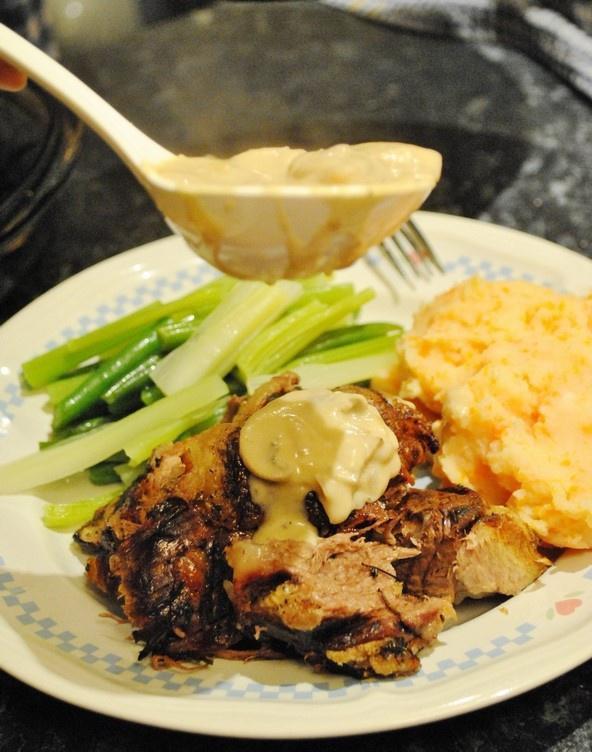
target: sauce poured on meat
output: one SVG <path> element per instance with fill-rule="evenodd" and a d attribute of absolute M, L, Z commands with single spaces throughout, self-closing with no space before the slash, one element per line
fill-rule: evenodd
<path fill-rule="evenodd" d="M 309 493 L 315 492 L 331 524 L 341 523 L 354 511 L 379 498 L 387 488 L 389 482 L 401 469 L 396 436 L 387 426 L 377 410 L 360 394 L 315 389 L 292 392 L 273 401 L 250 417 L 242 429 L 240 437 L 240 451 L 243 462 L 251 473 L 249 484 L 252 499 L 264 510 L 265 520 L 254 536 L 255 543 L 288 539 L 314 542 L 318 536 L 316 527 L 308 520 L 305 499 Z"/>

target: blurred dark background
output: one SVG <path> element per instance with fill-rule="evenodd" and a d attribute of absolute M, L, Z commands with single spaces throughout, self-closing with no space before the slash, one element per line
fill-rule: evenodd
<path fill-rule="evenodd" d="M 592 255 L 592 122 L 590 102 L 548 70 L 521 52 L 496 45 L 420 35 L 375 23 L 307 1 L 200 3 L 182 0 L 53 0 L 46 4 L 46 25 L 25 24 L 28 31 L 138 126 L 171 149 L 191 154 L 229 154 L 251 146 L 285 143 L 317 148 L 341 141 L 405 140 L 436 148 L 444 154 L 444 175 L 425 208 L 496 222 L 542 236 L 588 256 Z M 109 148 L 32 87 L 18 95 L 0 94 L 0 223 L 22 211 L 22 226 L 12 233 L 22 241 L 0 257 L 0 321 L 6 319 L 45 291 L 84 268 L 133 247 L 168 234 L 168 228 L 140 186 Z M 477 713 L 416 729 L 349 740 L 325 740 L 322 747 L 336 752 L 358 746 L 369 752 L 387 747 L 412 750 L 528 750 L 563 752 L 591 749 L 592 663 L 588 663 L 545 686 Z M 141 727 L 95 715 L 46 697 L 0 671 L 0 751 L 127 750 L 193 750 L 205 744 L 210 750 L 316 750 L 320 743 L 258 742 L 205 738 Z M 0 8 L 21 9 L 40 0 L 0 0 Z M 44 210 L 40 223 L 27 223 L 26 216 Z M 48 195 L 37 208 L 40 184 Z"/>
<path fill-rule="evenodd" d="M 63 62 L 142 129 L 169 148 L 189 154 L 230 154 L 248 147 L 280 143 L 316 148 L 341 141 L 406 140 L 437 149 L 445 155 L 443 179 L 426 204 L 427 209 L 489 220 L 524 229 L 584 253 L 590 253 L 591 219 L 592 123 L 588 101 L 540 65 L 519 52 L 497 46 L 415 34 L 365 20 L 314 2 L 196 2 L 192 0 L 47 0 L 44 19 L 50 23 L 53 45 Z M 68 153 L 79 152 L 70 177 L 22 249 L 0 258 L 0 305 L 3 320 L 47 288 L 96 261 L 169 233 L 150 200 L 113 153 L 88 130 Z M 26 132 L 1 115 L 28 95 L 0 95 L 0 143 L 13 145 L 9 131 Z"/>

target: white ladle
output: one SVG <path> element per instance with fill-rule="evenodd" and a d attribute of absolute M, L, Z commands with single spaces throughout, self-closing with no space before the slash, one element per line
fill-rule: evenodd
<path fill-rule="evenodd" d="M 388 182 L 359 182 L 344 184 L 222 184 L 218 181 L 183 184 L 158 173 L 157 165 L 176 157 L 137 128 L 79 79 L 61 65 L 4 25 L 0 24 L 0 57 L 19 68 L 69 108 L 109 144 L 135 175 L 154 200 L 175 231 L 181 234 L 198 254 L 222 271 L 238 277 L 272 280 L 284 277 L 304 277 L 349 265 L 374 245 L 395 231 L 423 202 L 439 178 L 441 161 L 437 152 L 405 145 L 423 166 L 416 173 Z"/>

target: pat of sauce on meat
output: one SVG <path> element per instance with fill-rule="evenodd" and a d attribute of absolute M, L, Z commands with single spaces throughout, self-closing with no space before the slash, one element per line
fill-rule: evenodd
<path fill-rule="evenodd" d="M 255 543 L 287 539 L 315 542 L 318 532 L 307 518 L 304 501 L 307 494 L 314 490 L 323 506 L 330 521 L 335 524 L 344 521 L 352 511 L 381 496 L 390 481 L 401 469 L 397 438 L 384 422 L 376 409 L 361 395 L 320 389 L 293 391 L 273 401 L 250 417 L 241 430 L 240 453 L 244 463 L 251 473 L 250 488 L 252 498 L 264 511 L 264 521 L 253 538 Z"/>

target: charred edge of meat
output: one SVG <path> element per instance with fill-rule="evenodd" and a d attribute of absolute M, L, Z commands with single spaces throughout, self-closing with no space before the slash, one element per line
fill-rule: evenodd
<path fill-rule="evenodd" d="M 124 543 L 119 555 L 131 557 L 131 576 L 122 578 L 124 590 L 133 594 L 133 609 L 136 622 L 145 624 L 133 632 L 134 640 L 146 643 L 140 654 L 141 658 L 153 653 L 170 655 L 176 658 L 203 658 L 217 648 L 226 647 L 234 641 L 238 634 L 234 624 L 234 610 L 223 586 L 224 581 L 231 578 L 231 571 L 224 558 L 224 549 L 227 543 L 228 533 L 223 527 L 209 538 L 194 536 L 195 531 L 202 532 L 202 521 L 196 518 L 195 506 L 181 499 L 172 497 L 154 507 L 148 515 L 151 526 L 141 530 Z M 203 563 L 197 606 L 195 602 L 196 593 L 191 581 L 184 579 L 183 574 L 177 570 L 176 564 L 192 551 L 200 552 Z M 174 542 L 174 549 L 169 549 L 166 542 Z"/>
<path fill-rule="evenodd" d="M 392 535 L 398 545 L 420 548 L 420 555 L 396 562 L 397 577 L 404 583 L 404 592 L 416 595 L 425 594 L 455 600 L 454 568 L 457 552 L 463 540 L 486 512 L 483 501 L 476 493 L 462 486 L 454 486 L 443 490 L 411 490 L 402 497 L 399 503 L 388 508 L 391 519 L 384 527 L 385 533 Z M 380 527 L 374 532 L 380 534 Z"/>
<path fill-rule="evenodd" d="M 150 620 L 149 627 L 134 631 L 134 639 L 147 642 L 142 655 L 152 652 L 166 652 L 164 645 L 174 625 L 181 629 L 187 626 L 191 617 L 192 610 L 189 604 L 182 598 L 184 583 L 173 579 L 171 574 L 167 572 L 159 578 L 155 577 L 152 564 L 163 554 L 159 550 L 163 541 L 174 541 L 180 538 L 179 529 L 182 523 L 182 517 L 189 511 L 189 505 L 182 499 L 172 497 L 155 506 L 148 514 L 148 518 L 154 522 L 153 526 L 139 530 L 123 547 L 131 549 L 134 565 L 131 576 L 125 579 L 125 589 L 134 593 L 135 610 L 143 617 Z"/>
<path fill-rule="evenodd" d="M 326 649 L 344 649 L 360 642 L 361 636 L 355 641 L 355 636 L 360 634 L 362 629 L 368 625 L 368 617 L 364 615 L 349 616 L 343 619 L 329 618 L 312 630 L 300 630 L 288 627 L 278 618 L 267 615 L 263 623 L 260 615 L 256 613 L 242 612 L 239 616 L 241 627 L 246 634 L 254 636 L 258 631 L 267 639 L 278 641 L 282 645 L 289 646 L 300 655 L 304 655 L 312 653 L 323 654 Z"/>
<path fill-rule="evenodd" d="M 118 548 L 120 542 L 111 526 L 106 526 L 101 535 L 101 550 L 107 554 L 112 553 Z"/>
<path fill-rule="evenodd" d="M 112 575 L 109 565 L 109 559 L 107 554 L 99 554 L 88 561 L 85 568 L 87 575 L 87 581 L 99 596 L 106 598 L 109 608 L 118 612 L 123 613 L 117 601 L 117 595 L 118 579 Z"/>
<path fill-rule="evenodd" d="M 147 514 L 147 519 L 156 522 L 158 531 L 161 537 L 169 537 L 173 540 L 178 531 L 172 527 L 178 517 L 189 509 L 189 503 L 180 497 L 171 496 L 153 507 Z"/>
<path fill-rule="evenodd" d="M 102 550 L 102 546 L 100 542 L 92 542 L 84 539 L 84 529 L 82 528 L 73 534 L 73 540 L 80 548 L 83 553 L 93 556 L 99 554 Z M 86 523 L 84 527 L 86 528 Z"/>
<path fill-rule="evenodd" d="M 224 495 L 233 501 L 238 518 L 238 527 L 241 531 L 252 532 L 260 526 L 263 520 L 263 513 L 261 509 L 251 498 L 248 480 L 249 474 L 242 461 L 239 449 L 240 433 L 238 429 L 227 442 L 225 462 L 226 471 L 224 480 L 225 484 Z"/>
<path fill-rule="evenodd" d="M 284 583 L 292 579 L 291 573 L 285 570 L 279 570 L 268 576 L 254 575 L 251 581 L 247 579 L 244 585 L 245 594 L 250 603 L 254 603 L 269 594 Z"/>
<path fill-rule="evenodd" d="M 420 666 L 420 660 L 416 653 L 410 649 L 407 640 L 402 637 L 394 637 L 382 643 L 377 655 L 388 660 L 392 657 L 398 666 L 396 673 L 389 674 L 389 676 L 407 676 L 416 673 Z M 376 674 L 372 668 L 362 662 L 357 665 L 353 663 L 337 663 L 326 656 L 317 655 L 304 656 L 304 661 L 316 671 L 328 670 L 334 673 L 338 673 L 358 679 L 376 678 Z"/>
<path fill-rule="evenodd" d="M 328 537 L 335 532 L 336 526 L 331 523 L 327 515 L 324 507 L 319 500 L 317 494 L 311 491 L 305 496 L 304 504 L 308 519 L 315 527 L 320 537 Z"/>
<path fill-rule="evenodd" d="M 91 555 L 115 551 L 121 542 L 111 527 L 104 522 L 110 516 L 121 511 L 125 507 L 132 509 L 137 506 L 138 501 L 136 497 L 137 490 L 148 473 L 148 471 L 135 480 L 133 484 L 124 490 L 122 494 L 115 500 L 96 510 L 91 520 L 83 525 L 74 533 L 73 538 L 83 552 Z M 96 539 L 92 541 L 93 533 L 96 533 Z"/>
<path fill-rule="evenodd" d="M 224 587 L 224 582 L 232 580 L 232 571 L 225 558 L 224 552 L 227 542 L 227 534 L 219 534 L 209 548 L 208 555 L 209 569 L 205 589 L 200 600 L 199 615 L 201 623 L 207 625 L 208 631 L 208 639 L 211 644 L 222 647 L 228 647 L 229 641 L 233 642 L 237 635 L 234 625 L 235 615 L 234 607 L 229 598 Z M 229 635 L 233 636 L 234 640 L 229 640 Z M 233 628 L 228 629 L 231 623 Z"/>

